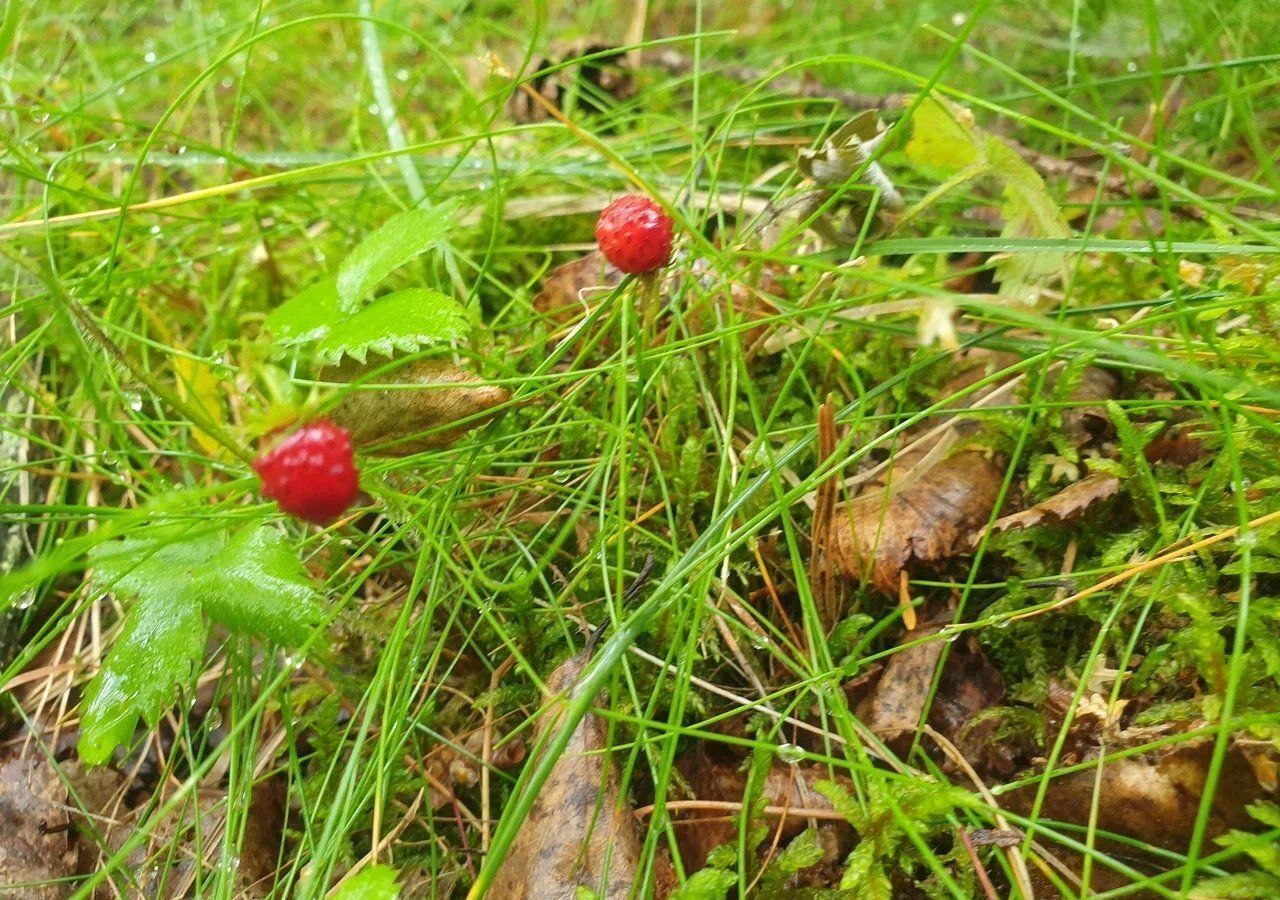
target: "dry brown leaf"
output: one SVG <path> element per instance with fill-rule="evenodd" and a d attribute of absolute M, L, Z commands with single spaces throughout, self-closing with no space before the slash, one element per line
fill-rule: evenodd
<path fill-rule="evenodd" d="M 1202 441 L 1181 432 L 1173 432 L 1157 437 L 1144 447 L 1144 455 L 1148 462 L 1155 464 L 1162 463 L 1179 467 L 1189 466 L 1205 456 L 1205 447 Z"/>
<path fill-rule="evenodd" d="M 709 809 L 684 808 L 672 813 L 681 859 L 686 870 L 695 871 L 703 867 L 712 849 L 737 839 L 738 829 L 731 810 L 713 808 L 714 803 L 742 803 L 747 787 L 747 773 L 741 759 L 714 746 L 705 746 L 680 758 L 676 765 L 689 788 L 690 800 L 708 802 Z M 817 810 L 833 812 L 832 803 L 814 787 L 818 782 L 833 780 L 847 787 L 849 783 L 840 777 L 833 779 L 827 767 L 815 765 L 790 765 L 778 762 L 773 764 L 766 775 L 760 792 L 764 805 L 772 810 L 765 817 L 772 829 L 766 844 L 772 844 L 777 831 L 781 832 L 779 844 L 783 845 L 815 822 L 801 814 L 781 814 L 781 810 Z M 842 859 L 849 846 L 837 851 L 836 843 L 847 845 L 852 837 L 852 828 L 846 822 L 823 819 L 819 829 L 826 841 L 831 838 L 832 859 Z"/>
<path fill-rule="evenodd" d="M 386 455 L 407 455 L 448 445 L 492 416 L 494 410 L 510 397 L 506 388 L 489 385 L 475 375 L 438 360 L 421 360 L 368 379 L 369 374 L 386 366 L 385 360 L 361 364 L 349 359 L 338 366 L 320 373 L 324 381 L 347 382 L 365 379 L 365 384 L 348 392 L 332 414 L 333 421 L 350 431 L 354 445 Z M 369 387 L 370 384 L 423 385 L 421 390 Z"/>
<path fill-rule="evenodd" d="M 613 288 L 622 280 L 622 272 L 607 261 L 601 252 L 597 250 L 556 267 L 544 280 L 541 289 L 534 299 L 533 304 L 536 310 L 559 323 L 569 322 L 584 314 L 586 309 L 582 292 L 595 288 Z"/>
<path fill-rule="evenodd" d="M 65 809 L 67 790 L 53 767 L 42 757 L 21 755 L 15 752 L 0 760 L 0 885 L 24 885 L 19 896 L 33 900 L 63 898 L 71 892 L 68 883 L 36 884 L 68 878 L 76 874 L 77 854 L 72 845 L 73 834 L 69 817 Z"/>
<path fill-rule="evenodd" d="M 1064 411 L 1062 415 L 1062 429 L 1073 445 L 1082 447 L 1107 434 L 1113 428 L 1104 403 L 1115 396 L 1118 386 L 1117 378 L 1109 371 L 1096 367 L 1088 367 L 1082 372 L 1080 381 L 1066 398 L 1070 402 L 1080 404 Z M 1057 375 L 1051 375 L 1047 380 L 1050 388 L 1056 380 Z"/>
<path fill-rule="evenodd" d="M 620 794 L 616 766 L 605 751 L 609 739 L 604 721 L 590 712 L 580 722 L 535 801 L 492 886 L 490 896 L 513 900 L 577 900 L 579 885 L 594 890 L 605 900 L 628 898 L 637 871 L 641 850 L 633 809 Z M 552 697 L 539 719 L 535 732 L 535 745 L 559 726 L 565 707 L 578 690 L 577 680 L 591 657 L 589 650 L 567 660 L 547 680 L 547 688 Z"/>
<path fill-rule="evenodd" d="M 1056 494 L 1027 509 L 1001 518 L 994 522 L 989 529 L 984 528 L 973 537 L 976 545 L 988 531 L 993 534 L 1013 529 L 1024 529 L 1043 524 L 1060 524 L 1069 522 L 1083 515 L 1091 506 L 1111 498 L 1119 491 L 1120 481 L 1116 476 L 1098 472 L 1072 484 Z"/>
<path fill-rule="evenodd" d="M 981 451 L 961 451 L 931 466 L 926 452 L 901 459 L 880 479 L 865 486 L 860 495 L 837 510 L 831 536 L 830 553 L 845 574 L 854 578 L 869 577 L 873 585 L 888 594 L 897 595 L 901 572 L 913 563 L 936 565 L 968 550 L 972 534 L 988 522 L 1004 478 L 1000 467 Z M 885 499 L 887 477 L 890 496 Z"/>
<path fill-rule="evenodd" d="M 1100 774 L 1091 768 L 1050 780 L 1041 815 L 1051 819 L 1083 825 L 1089 823 L 1097 790 L 1097 827 L 1101 831 L 1126 835 L 1169 850 L 1185 852 L 1190 841 L 1213 753 L 1213 739 L 1197 739 L 1148 753 L 1105 761 Z M 1250 829 L 1254 825 L 1244 806 L 1265 797 L 1248 759 L 1236 745 L 1228 749 L 1215 791 L 1206 842 L 1232 828 Z M 1008 808 L 1026 814 L 1035 798 L 1038 782 L 1008 793 Z M 1122 852 L 1132 852 L 1132 848 L 1111 847 Z"/>

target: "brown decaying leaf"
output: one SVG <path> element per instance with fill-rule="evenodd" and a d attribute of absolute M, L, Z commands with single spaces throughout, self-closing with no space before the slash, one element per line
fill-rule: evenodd
<path fill-rule="evenodd" d="M 995 505 L 1003 478 L 1002 469 L 980 450 L 961 451 L 929 467 L 925 453 L 900 460 L 881 479 L 866 486 L 860 495 L 837 510 L 830 545 L 830 554 L 846 575 L 855 578 L 869 577 L 874 587 L 895 596 L 899 589 L 899 573 L 913 563 L 939 564 L 968 549 L 971 534 L 986 523 Z M 926 465 L 913 470 L 911 466 L 924 460 Z M 890 497 L 885 499 L 887 477 Z"/>
<path fill-rule="evenodd" d="M 765 816 L 772 832 L 764 843 L 771 846 L 780 831 L 779 847 L 816 822 L 801 815 L 780 815 L 777 809 L 833 811 L 832 803 L 814 787 L 818 782 L 832 780 L 849 788 L 847 778 L 833 777 L 826 767 L 815 765 L 790 765 L 775 762 L 766 774 L 760 796 L 766 806 L 776 811 Z M 742 758 L 712 745 L 705 745 L 681 757 L 676 766 L 689 789 L 691 801 L 741 803 L 746 792 L 747 773 Z M 672 813 L 681 859 L 685 869 L 691 872 L 703 868 L 712 849 L 737 839 L 738 829 L 733 812 L 721 809 L 703 810 L 688 808 Z M 853 830 L 847 823 L 823 819 L 818 825 L 825 844 L 829 844 L 832 860 L 843 859 L 849 848 Z"/>
<path fill-rule="evenodd" d="M 354 445 L 385 455 L 401 456 L 447 446 L 488 419 L 496 408 L 509 399 L 509 392 L 504 388 L 486 384 L 475 375 L 438 360 L 419 360 L 367 379 L 366 384 L 349 391 L 332 414 L 333 421 L 350 431 Z M 364 365 L 348 359 L 338 366 L 321 372 L 321 379 L 338 382 L 354 382 L 387 365 L 386 361 L 372 361 Z M 410 390 L 400 387 L 381 389 L 366 385 L 422 385 L 422 390 Z"/>
<path fill-rule="evenodd" d="M 622 280 L 622 273 L 605 259 L 602 253 L 597 250 L 556 267 L 544 280 L 542 286 L 533 303 L 535 309 L 558 323 L 565 323 L 581 316 L 585 312 L 583 291 L 598 288 L 613 288 Z"/>
<path fill-rule="evenodd" d="M 1042 524 L 1059 524 L 1069 522 L 1081 516 L 1091 507 L 1116 495 L 1121 483 L 1115 475 L 1096 473 L 1070 485 L 1056 494 L 1027 509 L 1001 518 L 994 522 L 989 529 L 984 528 L 974 536 L 974 543 L 978 543 L 987 531 L 994 534 L 1013 529 L 1023 529 Z"/>
<path fill-rule="evenodd" d="M 1083 825 L 1089 823 L 1095 790 L 1099 793 L 1097 829 L 1130 836 L 1175 852 L 1185 852 L 1191 838 L 1213 753 L 1213 739 L 1196 739 L 1145 754 L 1106 760 L 1100 775 L 1093 767 L 1051 780 L 1041 811 L 1046 818 Z M 1265 796 L 1254 775 L 1254 770 L 1239 748 L 1232 745 L 1226 754 L 1211 809 L 1206 841 L 1232 828 L 1251 829 L 1254 825 L 1244 806 Z M 1035 783 L 1008 793 L 1008 808 L 1022 814 L 1029 811 L 1039 785 Z M 1100 839 L 1099 844 L 1128 854 L 1133 851 Z"/>
<path fill-rule="evenodd" d="M 866 684 L 855 690 L 857 715 L 887 746 L 904 751 L 923 722 L 948 739 L 977 770 L 1002 778 L 1014 772 L 1031 750 L 1015 739 L 996 740 L 1000 720 L 982 717 L 982 713 L 1003 703 L 1006 691 L 1000 671 L 988 660 L 976 640 L 969 639 L 950 645 L 939 639 L 918 641 L 935 635 L 949 615 L 944 611 L 923 627 L 904 635 L 903 642 L 914 644 L 892 655 L 868 691 Z M 939 663 L 943 666 L 937 689 L 930 702 L 930 689 Z M 951 762 L 943 756 L 943 769 L 951 769 Z M 944 646 L 951 649 L 943 656 Z"/>
<path fill-rule="evenodd" d="M 11 753 L 0 760 L 0 885 L 29 885 L 21 889 L 20 896 L 34 900 L 61 898 L 69 893 L 67 885 L 55 883 L 37 887 L 31 884 L 66 878 L 77 874 L 77 854 L 72 845 L 73 834 L 69 817 L 65 809 L 68 792 L 53 767 L 42 757 Z"/>
<path fill-rule="evenodd" d="M 632 807 L 620 795 L 616 766 L 605 751 L 608 739 L 606 724 L 590 712 L 580 722 L 540 792 L 493 883 L 489 896 L 513 900 L 576 900 L 579 885 L 596 891 L 604 900 L 621 900 L 629 895 L 637 871 L 641 848 Z M 578 689 L 578 680 L 590 657 L 587 650 L 562 664 L 546 681 L 552 698 L 540 716 L 535 732 L 534 745 L 558 728 L 566 705 Z"/>

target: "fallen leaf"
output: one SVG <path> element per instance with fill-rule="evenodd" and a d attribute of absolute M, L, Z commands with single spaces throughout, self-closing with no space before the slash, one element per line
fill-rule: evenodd
<path fill-rule="evenodd" d="M 1116 476 L 1104 473 L 1096 473 L 1070 485 L 1063 490 L 1025 510 L 1000 518 L 988 528 L 984 528 L 975 535 L 974 544 L 978 543 L 987 532 L 994 534 L 1013 529 L 1024 529 L 1043 524 L 1063 524 L 1080 517 L 1092 506 L 1115 496 L 1119 490 L 1120 480 Z"/>
<path fill-rule="evenodd" d="M 69 895 L 69 884 L 55 882 L 76 875 L 77 855 L 72 845 L 73 834 L 66 808 L 67 790 L 53 767 L 43 757 L 22 755 L 15 752 L 0 758 L 0 843 L 0 885 L 22 886 L 20 896 L 34 900 L 53 900 Z"/>
<path fill-rule="evenodd" d="M 709 854 L 717 847 L 737 839 L 738 829 L 732 809 L 715 808 L 714 804 L 742 802 L 747 790 L 747 773 L 740 758 L 717 747 L 705 745 L 698 750 L 682 757 L 676 764 L 688 788 L 690 801 L 708 802 L 709 809 L 687 808 L 672 813 L 681 860 L 686 871 L 695 871 L 705 866 Z M 848 787 L 847 779 L 833 778 L 826 766 L 775 762 L 765 775 L 760 796 L 766 809 L 765 821 L 781 833 L 779 843 L 786 843 L 815 822 L 804 811 L 835 812 L 831 800 L 816 789 L 817 782 L 834 780 Z M 833 816 L 822 820 L 821 830 L 838 836 L 842 848 L 834 847 L 833 859 L 844 859 L 853 832 L 847 822 Z M 772 832 L 765 845 L 773 843 Z M 802 812 L 783 814 L 783 810 Z"/>
<path fill-rule="evenodd" d="M 360 364 L 347 359 L 339 366 L 321 371 L 321 379 L 338 382 L 365 381 L 360 386 L 348 391 L 332 413 L 332 420 L 351 432 L 353 443 L 358 447 L 385 455 L 402 456 L 447 446 L 495 415 L 495 410 L 511 396 L 506 388 L 490 385 L 475 375 L 438 360 L 420 360 L 371 377 L 371 373 L 385 367 L 385 363 Z M 422 389 L 405 389 L 409 385 L 417 385 Z"/>
<path fill-rule="evenodd" d="M 622 272 L 607 261 L 600 251 L 596 250 L 556 267 L 544 280 L 541 288 L 533 302 L 535 309 L 558 323 L 565 323 L 573 320 L 586 312 L 586 302 L 583 291 L 600 288 L 611 288 L 619 284 L 622 278 Z"/>
<path fill-rule="evenodd" d="M 866 485 L 860 495 L 837 510 L 828 551 L 844 573 L 853 578 L 869 577 L 875 588 L 897 596 L 901 572 L 914 563 L 936 565 L 968 550 L 972 534 L 987 523 L 998 497 L 1003 478 L 1003 470 L 982 451 L 970 450 L 956 453 L 930 466 L 927 453 L 911 453 L 889 468 L 881 478 Z"/>
<path fill-rule="evenodd" d="M 1143 754 L 1104 761 L 1100 772 L 1090 768 L 1052 779 L 1045 795 L 1041 813 L 1045 818 L 1082 825 L 1089 823 L 1092 810 L 1097 810 L 1097 830 L 1138 838 L 1141 842 L 1177 852 L 1185 852 L 1192 835 L 1213 754 L 1213 739 L 1196 739 Z M 1265 796 L 1247 757 L 1235 746 L 1230 746 L 1223 761 L 1208 821 L 1206 842 L 1232 828 L 1250 829 L 1251 822 L 1245 806 Z M 1008 808 L 1021 814 L 1029 811 L 1039 786 L 1037 782 L 1008 793 Z M 1133 847 L 1099 839 L 1099 845 L 1126 854 L 1134 853 Z M 1109 750 L 1120 750 L 1127 742 L 1123 731 Z"/>
<path fill-rule="evenodd" d="M 1186 467 L 1200 460 L 1206 454 L 1203 442 L 1182 432 L 1172 432 L 1155 438 L 1144 447 L 1144 455 L 1148 462 L 1155 464 L 1162 463 L 1179 467 Z"/>
<path fill-rule="evenodd" d="M 577 900 L 580 886 L 597 892 L 602 900 L 620 900 L 629 896 L 638 868 L 641 850 L 633 809 L 621 795 L 616 767 L 607 753 L 608 729 L 599 717 L 589 712 L 580 722 L 540 792 L 494 880 L 489 896 L 513 900 Z M 571 658 L 554 671 L 545 684 L 552 697 L 539 718 L 534 737 L 535 747 L 558 727 L 569 700 L 578 692 L 577 680 L 591 657 L 589 649 Z"/>
<path fill-rule="evenodd" d="M 1107 370 L 1092 366 L 1084 369 L 1079 382 L 1069 393 L 1065 399 L 1075 405 L 1062 413 L 1062 429 L 1074 446 L 1081 447 L 1111 432 L 1112 424 L 1105 408 L 1105 401 L 1115 398 L 1118 385 L 1116 377 Z M 1051 388 L 1058 377 L 1052 374 L 1047 380 L 1047 386 Z"/>

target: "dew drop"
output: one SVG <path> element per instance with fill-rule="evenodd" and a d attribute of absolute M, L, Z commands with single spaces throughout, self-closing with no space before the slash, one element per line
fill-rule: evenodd
<path fill-rule="evenodd" d="M 215 708 L 209 712 L 205 719 L 205 725 L 207 729 L 211 731 L 220 728 L 223 722 L 221 711 Z"/>
<path fill-rule="evenodd" d="M 1126 71 L 1132 73 L 1137 71 L 1138 69 L 1137 63 L 1133 61 L 1129 61 L 1126 65 Z"/>
<path fill-rule="evenodd" d="M 396 71 L 395 76 L 396 79 L 401 82 L 407 82 L 409 78 L 409 72 L 406 68 L 401 68 Z"/>
<path fill-rule="evenodd" d="M 148 64 L 154 63 L 158 57 L 154 51 L 148 51 L 144 56 L 144 62 Z"/>
<path fill-rule="evenodd" d="M 784 743 L 778 747 L 777 754 L 780 760 L 791 765 L 795 765 L 803 761 L 805 757 L 805 753 L 804 749 L 794 744 L 788 743 Z"/>
<path fill-rule="evenodd" d="M 35 598 L 35 590 L 28 590 L 19 595 L 12 603 L 13 608 L 19 610 L 24 610 L 28 609 L 33 605 Z"/>

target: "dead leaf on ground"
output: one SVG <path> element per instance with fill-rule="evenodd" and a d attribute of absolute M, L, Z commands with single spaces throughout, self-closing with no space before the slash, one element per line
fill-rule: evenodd
<path fill-rule="evenodd" d="M 442 744 L 426 758 L 425 767 L 428 775 L 430 808 L 436 810 L 452 800 L 454 791 L 472 788 L 480 782 L 484 747 L 484 729 L 473 730 L 462 742 L 460 747 L 450 744 Z M 494 731 L 488 764 L 499 770 L 507 770 L 519 765 L 525 758 L 526 746 L 522 736 L 506 740 L 501 732 Z"/>
<path fill-rule="evenodd" d="M 1206 450 L 1203 442 L 1181 431 L 1172 431 L 1150 441 L 1144 448 L 1144 455 L 1148 462 L 1154 464 L 1166 464 L 1179 467 L 1187 467 L 1204 457 Z"/>
<path fill-rule="evenodd" d="M 541 289 L 534 299 L 533 304 L 536 310 L 558 323 L 567 323 L 586 313 L 586 296 L 582 292 L 601 288 L 608 289 L 617 286 L 622 280 L 622 272 L 606 260 L 601 252 L 597 250 L 554 268 L 543 281 Z"/>
<path fill-rule="evenodd" d="M 369 378 L 370 374 L 387 365 L 385 361 L 361 364 L 349 359 L 338 366 L 321 372 L 322 380 L 349 383 L 363 378 L 365 383 L 347 393 L 332 414 L 333 421 L 350 431 L 354 445 L 385 455 L 399 456 L 447 446 L 494 415 L 496 409 L 510 397 L 508 389 L 487 384 L 478 377 L 439 360 L 420 360 Z M 421 390 L 406 389 L 400 385 L 421 385 Z M 393 385 L 397 387 L 378 388 L 369 385 Z"/>
<path fill-rule="evenodd" d="M 1175 852 L 1185 852 L 1191 838 L 1213 753 L 1213 739 L 1196 739 L 1139 755 L 1105 761 L 1100 775 L 1093 767 L 1050 780 L 1041 815 L 1050 819 L 1082 825 L 1088 824 L 1097 791 L 1098 830 L 1117 833 Z M 1232 828 L 1254 830 L 1254 825 L 1244 806 L 1266 796 L 1246 755 L 1234 744 L 1227 751 L 1213 800 L 1206 842 Z M 1008 808 L 1022 814 L 1029 811 L 1039 784 L 1034 783 L 1007 794 Z M 1135 850 L 1101 839 L 1099 844 L 1129 855 Z M 1110 750 L 1122 749 L 1127 742 L 1123 731 Z"/>
<path fill-rule="evenodd" d="M 1110 433 L 1112 424 L 1105 408 L 1105 402 L 1115 397 L 1119 382 L 1111 372 L 1091 365 L 1083 370 L 1078 384 L 1070 391 L 1065 399 L 1075 405 L 1062 412 L 1062 429 L 1073 445 L 1081 448 Z M 1057 374 L 1052 374 L 1046 379 L 1049 390 L 1057 381 Z"/>
<path fill-rule="evenodd" d="M 1115 496 L 1119 492 L 1120 481 L 1116 476 L 1104 473 L 1096 473 L 1070 485 L 1056 494 L 1027 509 L 1001 518 L 994 522 L 989 529 L 983 528 L 974 537 L 974 544 L 978 543 L 986 533 L 996 534 L 1008 530 L 1024 529 L 1043 524 L 1063 524 L 1077 519 L 1093 506 Z"/>
<path fill-rule="evenodd" d="M 868 576 L 875 587 L 894 596 L 899 592 L 900 573 L 917 563 L 936 566 L 969 549 L 972 534 L 988 522 L 1004 478 L 1002 469 L 981 450 L 960 451 L 933 465 L 928 465 L 928 453 L 908 454 L 876 480 L 865 485 L 860 495 L 836 511 L 830 546 L 830 554 L 847 577 L 860 579 Z"/>
<path fill-rule="evenodd" d="M 57 881 L 75 876 L 77 859 L 70 819 L 66 810 L 67 790 L 54 768 L 43 757 L 11 752 L 0 758 L 0 855 L 0 883 L 20 891 L 20 896 L 34 900 L 53 900 L 70 895 L 72 884 Z"/>
<path fill-rule="evenodd" d="M 1000 719 L 983 715 L 999 706 L 1005 699 L 1004 680 L 999 670 L 988 660 L 977 640 L 969 639 L 949 645 L 938 638 L 915 644 L 920 638 L 934 636 L 949 617 L 944 610 L 933 622 L 905 635 L 903 640 L 914 645 L 892 655 L 869 691 L 864 686 L 856 706 L 858 716 L 887 745 L 897 750 L 905 750 L 923 722 L 954 744 L 964 758 L 979 771 L 1001 777 L 1014 773 L 1031 748 L 1013 738 L 997 739 Z M 939 664 L 943 669 L 931 701 L 930 690 Z M 944 769 L 950 771 L 955 767 L 946 755 L 939 755 Z"/>
<path fill-rule="evenodd" d="M 606 725 L 599 717 L 589 712 L 580 722 L 540 792 L 493 883 L 490 896 L 513 900 L 577 900 L 579 886 L 594 890 L 604 900 L 628 898 L 637 872 L 641 848 L 632 807 L 621 795 L 616 767 L 606 752 L 608 737 Z M 558 728 L 568 701 L 580 690 L 577 683 L 591 656 L 586 650 L 563 663 L 546 681 L 552 698 L 540 716 L 535 732 L 534 745 Z"/>
<path fill-rule="evenodd" d="M 739 826 L 733 820 L 736 810 L 715 807 L 711 804 L 741 803 L 747 790 L 747 775 L 742 758 L 712 746 L 704 746 L 677 761 L 677 767 L 689 790 L 689 800 L 708 802 L 709 809 L 688 808 L 672 812 L 681 859 L 686 870 L 692 872 L 704 867 L 709 853 L 717 847 L 737 839 Z M 842 860 L 850 848 L 852 830 L 847 822 L 828 817 L 818 821 L 803 814 L 807 811 L 835 812 L 831 802 L 815 788 L 817 782 L 834 780 L 848 788 L 848 780 L 832 777 L 827 767 L 816 765 L 790 765 L 776 761 L 766 774 L 760 796 L 767 808 L 765 819 L 772 829 L 764 843 L 767 848 L 781 832 L 778 844 L 782 846 L 808 827 L 816 824 L 832 861 Z M 782 810 L 797 810 L 783 815 Z"/>

